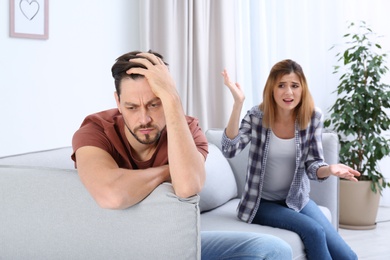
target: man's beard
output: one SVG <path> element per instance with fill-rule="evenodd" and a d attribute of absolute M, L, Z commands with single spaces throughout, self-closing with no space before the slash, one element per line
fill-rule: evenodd
<path fill-rule="evenodd" d="M 142 125 L 138 127 L 135 128 L 133 132 L 126 124 L 125 124 L 127 128 L 132 135 L 136 140 L 142 144 L 146 144 L 147 145 L 157 143 L 160 138 L 162 131 L 157 131 L 157 132 L 154 138 L 150 138 L 152 137 L 148 134 L 142 136 L 146 137 L 144 138 L 146 139 L 142 139 L 134 133 L 140 129 L 151 128 L 158 130 L 158 128 L 154 125 L 150 124 L 146 125 Z M 164 126 L 164 128 L 163 131 L 165 128 Z"/>

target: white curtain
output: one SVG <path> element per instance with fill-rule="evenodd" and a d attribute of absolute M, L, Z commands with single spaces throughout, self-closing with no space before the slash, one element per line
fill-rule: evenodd
<path fill-rule="evenodd" d="M 288 58 L 297 61 L 304 69 L 310 89 L 317 106 L 321 108 L 325 114 L 335 98 L 333 92 L 337 86 L 338 76 L 333 74 L 333 67 L 336 63 L 337 46 L 334 50 L 329 50 L 333 45 L 341 44 L 349 21 L 365 20 L 377 34 L 385 36 L 381 39 L 383 50 L 390 51 L 390 33 L 389 20 L 390 1 L 382 0 L 262 0 L 140 0 L 141 46 L 143 50 L 151 49 L 164 55 L 176 80 L 177 86 L 186 113 L 199 118 L 201 127 L 205 130 L 214 127 L 224 128 L 230 114 L 233 100 L 223 84 L 220 73 L 226 66 L 232 79 L 241 83 L 247 97 L 242 114 L 245 114 L 247 109 L 261 102 L 262 91 L 270 69 L 278 61 Z M 386 158 L 381 164 L 385 176 L 390 179 L 390 172 L 385 171 L 390 168 L 390 158 Z M 388 188 L 383 195 L 381 203 L 390 206 L 390 192 Z M 390 83 L 390 74 L 385 77 L 385 82 Z"/>
<path fill-rule="evenodd" d="M 234 1 L 230 0 L 142 0 L 140 4 L 140 21 L 141 47 L 143 51 L 151 49 L 162 54 L 167 62 L 176 81 L 178 91 L 182 99 L 184 109 L 187 114 L 199 118 L 201 127 L 205 129 L 213 127 L 223 127 L 227 121 L 227 113 L 218 113 L 230 108 L 230 103 L 225 101 L 230 97 L 223 87 L 223 82 L 220 74 L 227 65 L 234 74 L 235 54 L 235 36 Z"/>

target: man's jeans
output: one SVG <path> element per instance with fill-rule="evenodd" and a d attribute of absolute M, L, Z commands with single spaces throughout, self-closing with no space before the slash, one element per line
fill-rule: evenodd
<path fill-rule="evenodd" d="M 307 258 L 316 260 L 323 259 L 341 259 L 346 260 L 353 259 L 357 259 L 357 256 L 345 242 L 325 216 L 314 201 L 310 200 L 308 204 L 299 212 L 294 211 L 286 206 L 285 202 L 266 201 L 262 199 L 258 210 L 252 224 L 258 224 L 290 230 L 298 234 L 303 242 Z"/>
<path fill-rule="evenodd" d="M 292 260 L 292 249 L 286 242 L 274 236 L 256 233 L 227 231 L 203 231 L 201 234 L 201 260 L 208 260 L 230 259 L 243 260 L 266 259 L 284 260 Z"/>

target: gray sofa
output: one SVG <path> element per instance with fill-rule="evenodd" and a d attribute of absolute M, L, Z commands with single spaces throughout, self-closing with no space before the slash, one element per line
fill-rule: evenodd
<path fill-rule="evenodd" d="M 98 207 L 81 183 L 70 157 L 72 148 L 68 147 L 0 158 L 0 259 L 180 259 L 200 259 L 200 230 L 233 230 L 265 233 L 275 235 L 285 240 L 292 246 L 294 259 L 305 259 L 303 245 L 299 237 L 294 233 L 285 230 L 244 223 L 236 218 L 236 208 L 244 185 L 247 150 L 234 159 L 225 159 L 220 150 L 221 129 L 210 129 L 206 133 L 210 145 L 208 158 L 206 162 L 207 181 L 204 188 L 200 194 L 187 199 L 178 198 L 169 183 L 162 184 L 140 203 L 126 210 L 107 210 Z M 338 228 L 338 179 L 333 177 L 322 183 L 312 183 L 311 196 L 321 207 L 334 226 Z M 336 163 L 338 159 L 338 140 L 336 134 L 324 133 L 323 138 L 325 157 L 328 163 Z"/>

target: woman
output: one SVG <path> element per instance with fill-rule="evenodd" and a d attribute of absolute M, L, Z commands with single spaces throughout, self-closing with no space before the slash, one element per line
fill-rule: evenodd
<path fill-rule="evenodd" d="M 289 230 L 298 234 L 304 243 L 307 259 L 357 259 L 356 255 L 345 242 L 313 201 L 309 198 L 310 184 L 309 179 L 321 181 L 332 175 L 356 181 L 360 173 L 345 165 L 341 164 L 328 165 L 324 160 L 322 146 L 322 113 L 315 106 L 307 85 L 306 78 L 300 65 L 291 60 L 283 60 L 273 66 L 266 83 L 263 93 L 263 102 L 249 110 L 239 126 L 240 115 L 245 97 L 238 83 L 234 84 L 230 80 L 226 69 L 222 73 L 225 84 L 232 93 L 234 100 L 233 109 L 222 139 L 222 149 L 225 157 L 230 158 L 235 156 L 250 143 L 247 177 L 245 188 L 238 207 L 238 217 L 245 222 L 275 227 Z"/>

